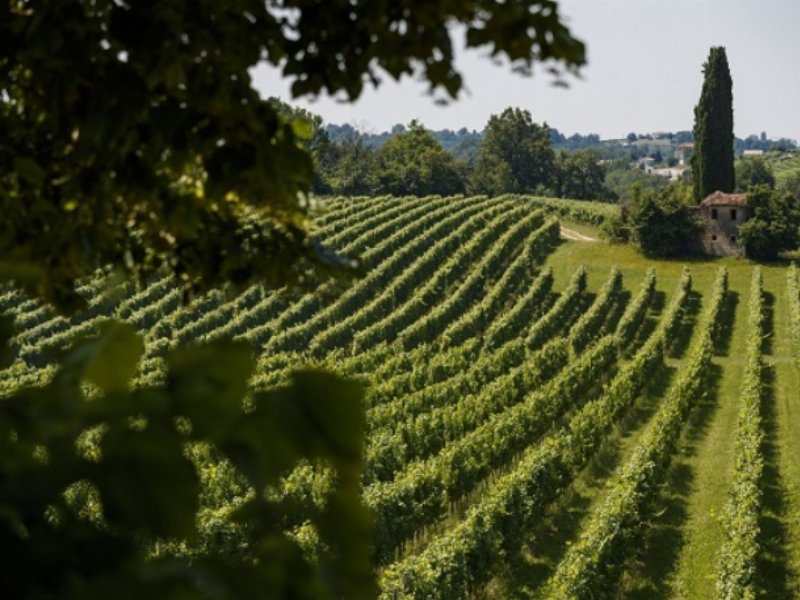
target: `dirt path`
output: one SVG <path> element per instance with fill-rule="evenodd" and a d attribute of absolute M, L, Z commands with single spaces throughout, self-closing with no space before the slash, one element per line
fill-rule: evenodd
<path fill-rule="evenodd" d="M 560 232 L 561 236 L 568 240 L 588 242 L 595 242 L 599 240 L 583 234 L 575 230 L 562 226 L 561 225 Z"/>

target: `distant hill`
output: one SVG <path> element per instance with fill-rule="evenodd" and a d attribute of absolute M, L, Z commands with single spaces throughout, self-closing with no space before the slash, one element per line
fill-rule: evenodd
<path fill-rule="evenodd" d="M 678 144 L 693 142 L 693 134 L 689 129 L 675 132 L 639 133 L 630 133 L 625 138 L 602 140 L 598 134 L 591 133 L 584 135 L 576 133 L 568 137 L 556 128 L 550 127 L 550 137 L 554 149 L 569 151 L 588 149 L 595 149 L 601 157 L 606 159 L 625 158 L 635 159 L 659 152 L 665 158 L 672 155 Z M 470 162 L 477 156 L 484 133 L 473 129 L 462 128 L 457 130 L 445 129 L 431 131 L 434 138 L 457 159 Z M 327 124 L 325 129 L 333 142 L 355 137 L 362 136 L 369 147 L 378 148 L 394 136 L 407 130 L 405 125 L 397 123 L 390 130 L 377 133 L 362 132 L 350 124 Z M 734 138 L 734 151 L 740 155 L 744 150 L 787 151 L 797 148 L 797 141 L 786 138 L 772 139 L 763 134 L 751 135 L 744 139 Z"/>

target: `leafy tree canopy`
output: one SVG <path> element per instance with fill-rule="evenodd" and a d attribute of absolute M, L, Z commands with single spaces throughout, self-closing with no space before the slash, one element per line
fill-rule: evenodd
<path fill-rule="evenodd" d="M 689 188 L 673 185 L 666 188 L 658 193 L 642 189 L 635 184 L 632 194 L 633 198 L 629 205 L 627 217 L 628 226 L 632 240 L 638 243 L 644 253 L 649 256 L 677 256 L 689 254 L 696 239 L 703 226 L 701 220 L 693 214 L 690 208 L 691 200 L 691 193 Z"/>
<path fill-rule="evenodd" d="M 775 260 L 781 252 L 795 250 L 800 244 L 800 233 L 797 226 L 800 221 L 800 204 L 791 194 L 778 192 L 769 186 L 762 184 L 750 188 L 748 194 L 748 205 L 751 211 L 751 217 L 739 227 L 740 238 L 749 257 L 761 260 Z"/>
<path fill-rule="evenodd" d="M 475 165 L 475 175 L 470 185 L 475 192 L 493 194 L 531 192 L 536 190 L 538 186 L 544 187 L 550 185 L 555 163 L 555 158 L 547 126 L 534 123 L 529 111 L 516 108 L 507 108 L 499 115 L 492 115 L 487 124 L 480 154 Z"/>
<path fill-rule="evenodd" d="M 800 203 L 800 171 L 796 171 L 783 179 L 778 185 L 778 189 L 782 192 L 787 193 L 793 197 L 796 202 Z"/>
<path fill-rule="evenodd" d="M 493 56 L 505 56 L 522 69 L 544 60 L 573 71 L 585 62 L 583 44 L 570 35 L 553 0 L 498 2 L 473 0 L 431 9 L 429 2 L 396 3 L 387 0 L 324 4 L 299 0 L 278 3 L 243 0 L 236 3 L 160 1 L 69 0 L 34 3 L 15 1 L 0 4 L 0 163 L 0 206 L 6 216 L 0 235 L 0 251 L 5 260 L 34 266 L 29 288 L 67 309 L 80 304 L 71 282 L 110 262 L 138 275 L 169 264 L 189 290 L 229 282 L 242 286 L 254 280 L 297 278 L 297 259 L 319 267 L 330 256 L 305 241 L 306 194 L 313 184 L 313 162 L 298 140 L 310 134 L 306 121 L 290 121 L 253 89 L 249 70 L 263 59 L 281 68 L 296 96 L 324 92 L 355 99 L 367 84 L 378 84 L 382 77 L 421 73 L 433 89 L 457 97 L 463 82 L 453 63 L 452 23 L 463 23 L 468 47 L 488 46 Z M 242 227 L 248 219 L 258 221 L 259 227 Z"/>
<path fill-rule="evenodd" d="M 776 184 L 775 176 L 769 166 L 763 158 L 758 157 L 754 158 L 747 158 L 740 160 L 736 163 L 736 192 L 746 192 L 751 186 L 764 185 L 774 188 Z"/>
<path fill-rule="evenodd" d="M 444 150 L 427 129 L 415 120 L 409 124 L 406 130 L 398 134 L 381 147 L 377 154 L 377 178 L 380 192 L 398 195 L 424 195 L 433 194 L 450 195 L 463 192 L 463 184 L 455 162 L 452 156 Z"/>
<path fill-rule="evenodd" d="M 615 195 L 604 186 L 606 172 L 604 166 L 600 163 L 598 154 L 591 150 L 582 150 L 569 153 L 561 151 L 556 158 L 555 168 L 556 180 L 553 185 L 558 196 L 563 198 L 582 199 L 609 199 Z"/>

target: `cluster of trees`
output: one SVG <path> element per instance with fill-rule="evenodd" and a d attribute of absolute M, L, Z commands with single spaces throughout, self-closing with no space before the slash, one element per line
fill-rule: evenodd
<path fill-rule="evenodd" d="M 319 194 L 365 195 L 393 194 L 398 195 L 527 193 L 582 199 L 612 199 L 616 196 L 605 187 L 606 169 L 595 152 L 588 150 L 570 152 L 554 150 L 551 130 L 546 124 L 535 123 L 529 111 L 516 108 L 508 108 L 498 115 L 492 115 L 482 135 L 466 132 L 430 131 L 415 120 L 407 126 L 396 126 L 385 140 L 377 144 L 375 137 L 363 136 L 350 126 L 325 129 L 319 117 L 273 100 L 285 111 L 310 120 L 313 132 L 306 141 L 318 167 L 313 190 Z M 441 141 L 444 137 L 450 145 L 448 150 Z"/>
<path fill-rule="evenodd" d="M 747 250 L 749 256 L 760 259 L 773 260 L 782 252 L 796 249 L 800 243 L 800 230 L 797 225 L 800 221 L 800 177 L 791 178 L 778 185 L 774 174 L 767 161 L 759 157 L 738 160 L 735 167 L 736 181 L 736 191 L 747 193 L 752 217 L 739 228 L 740 237 Z"/>
<path fill-rule="evenodd" d="M 759 184 L 748 188 L 748 205 L 752 215 L 739 229 L 740 238 L 746 249 L 748 256 L 758 259 L 771 260 L 777 259 L 781 252 L 795 250 L 800 242 L 800 231 L 797 226 L 800 221 L 800 201 L 795 194 L 780 191 L 766 184 Z"/>
<path fill-rule="evenodd" d="M 653 157 L 657 164 L 664 163 L 668 166 L 674 166 L 677 162 L 673 155 L 676 145 L 694 142 L 694 132 L 689 130 L 673 132 L 643 133 L 630 132 L 624 140 L 601 140 L 599 135 L 594 133 L 583 135 L 578 133 L 568 136 L 549 125 L 549 135 L 554 151 L 574 151 L 592 149 L 603 160 L 627 160 L 626 168 L 629 162 L 648 156 Z M 456 130 L 446 129 L 429 131 L 433 138 L 457 160 L 472 163 L 477 159 L 485 132 L 463 128 Z M 404 133 L 407 125 L 397 123 L 388 130 L 378 133 L 364 132 L 349 124 L 325 124 L 324 128 L 331 142 L 344 143 L 359 137 L 369 147 L 377 149 L 397 135 Z M 771 139 L 763 132 L 759 135 L 751 135 L 743 139 L 734 137 L 734 153 L 739 154 L 748 149 L 761 149 L 767 151 L 791 151 L 797 147 L 796 141 L 787 138 Z"/>
<path fill-rule="evenodd" d="M 800 180 L 787 181 L 781 189 L 776 189 L 776 179 L 767 162 L 760 158 L 751 158 L 734 161 L 732 82 L 724 47 L 713 47 L 704 66 L 704 81 L 700 99 L 695 109 L 695 125 L 693 134 L 695 149 L 692 159 L 691 180 L 667 184 L 660 188 L 645 189 L 638 181 L 631 188 L 630 201 L 624 218 L 606 223 L 606 235 L 614 241 L 636 241 L 647 255 L 674 256 L 691 252 L 704 224 L 693 207 L 714 191 L 747 193 L 750 218 L 739 229 L 739 236 L 748 256 L 757 259 L 775 260 L 782 252 L 796 249 L 800 243 Z M 761 142 L 766 143 L 766 135 L 762 133 Z"/>
<path fill-rule="evenodd" d="M 785 138 L 769 139 L 764 131 L 758 136 L 754 134 L 743 139 L 737 138 L 734 139 L 734 149 L 738 154 L 745 150 L 751 150 L 778 151 L 785 152 L 797 148 L 797 144 L 795 140 Z"/>
<path fill-rule="evenodd" d="M 317 129 L 324 142 L 312 145 L 310 149 L 316 160 L 318 177 L 313 190 L 320 194 L 371 195 L 389 194 L 402 195 L 455 194 L 465 192 L 464 175 L 467 163 L 456 159 L 433 137 L 432 133 L 416 121 L 413 121 L 378 147 L 371 145 L 366 137 L 357 134 L 340 137 L 338 141 L 331 141 L 324 129 Z"/>
<path fill-rule="evenodd" d="M 551 127 L 550 134 L 551 140 L 556 150 L 567 150 L 572 151 L 586 149 L 598 149 L 602 148 L 603 144 L 598 134 L 591 134 L 583 135 L 576 133 L 568 137 L 563 134 L 557 129 Z"/>
<path fill-rule="evenodd" d="M 672 257 L 686 255 L 693 249 L 695 241 L 703 228 L 703 222 L 693 211 L 692 186 L 670 181 L 658 189 L 646 188 L 637 182 L 631 188 L 629 201 L 626 206 L 624 217 L 607 221 L 604 225 L 604 233 L 612 242 L 636 242 L 646 255 Z"/>
<path fill-rule="evenodd" d="M 470 130 L 464 127 L 458 130 L 445 129 L 439 130 L 430 130 L 431 136 L 448 152 L 457 160 L 461 160 L 469 162 L 473 161 L 477 156 L 481 141 L 483 137 L 483 131 Z M 379 133 L 370 133 L 360 130 L 349 124 L 338 125 L 334 124 L 325 124 L 325 131 L 328 135 L 331 142 L 338 143 L 346 143 L 359 137 L 365 145 L 377 149 L 394 137 L 407 131 L 407 125 L 397 123 L 390 130 Z"/>
<path fill-rule="evenodd" d="M 764 131 L 758 135 L 752 134 L 743 139 L 734 136 L 734 152 L 739 153 L 745 150 L 756 149 L 767 151 L 789 151 L 797 147 L 797 141 L 787 138 L 770 139 Z M 632 132 L 625 137 L 628 144 L 650 140 L 668 140 L 674 144 L 690 143 L 694 141 L 694 131 L 685 130 L 676 132 L 663 132 L 651 134 L 644 134 Z"/>

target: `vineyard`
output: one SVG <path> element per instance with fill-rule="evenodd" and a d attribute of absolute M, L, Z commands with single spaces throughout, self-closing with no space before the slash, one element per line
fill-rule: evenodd
<path fill-rule="evenodd" d="M 792 264 L 761 266 L 735 259 L 690 263 L 646 261 L 630 247 L 560 239 L 560 222 L 592 232 L 616 209 L 606 205 L 522 196 L 479 197 L 335 198 L 317 209 L 315 238 L 343 255 L 360 257 L 365 275 L 351 283 L 324 281 L 315 290 L 251 288 L 235 297 L 221 289 L 184 304 L 181 287 L 167 276 L 140 288 L 101 272 L 80 286 L 89 308 L 68 318 L 10 287 L 0 294 L 0 308 L 15 318 L 14 364 L 0 374 L 1 393 L 49 381 L 59 350 L 111 317 L 133 324 L 145 337 L 145 352 L 133 385 L 163 381 L 166 356 L 176 345 L 228 338 L 244 340 L 256 347 L 260 361 L 252 389 L 269 389 L 288 382 L 294 368 L 321 366 L 366 385 L 363 499 L 372 512 L 375 567 L 383 599 L 542 598 L 786 598 L 800 593 L 800 274 Z M 194 448 L 192 458 L 203 466 L 202 533 L 204 547 L 223 553 L 237 551 L 237 525 L 226 518 L 251 493 L 235 471 L 203 448 Z M 304 515 L 319 509 L 337 474 L 329 464 L 304 464 L 267 493 L 297 501 L 284 525 L 311 556 L 323 549 Z"/>

